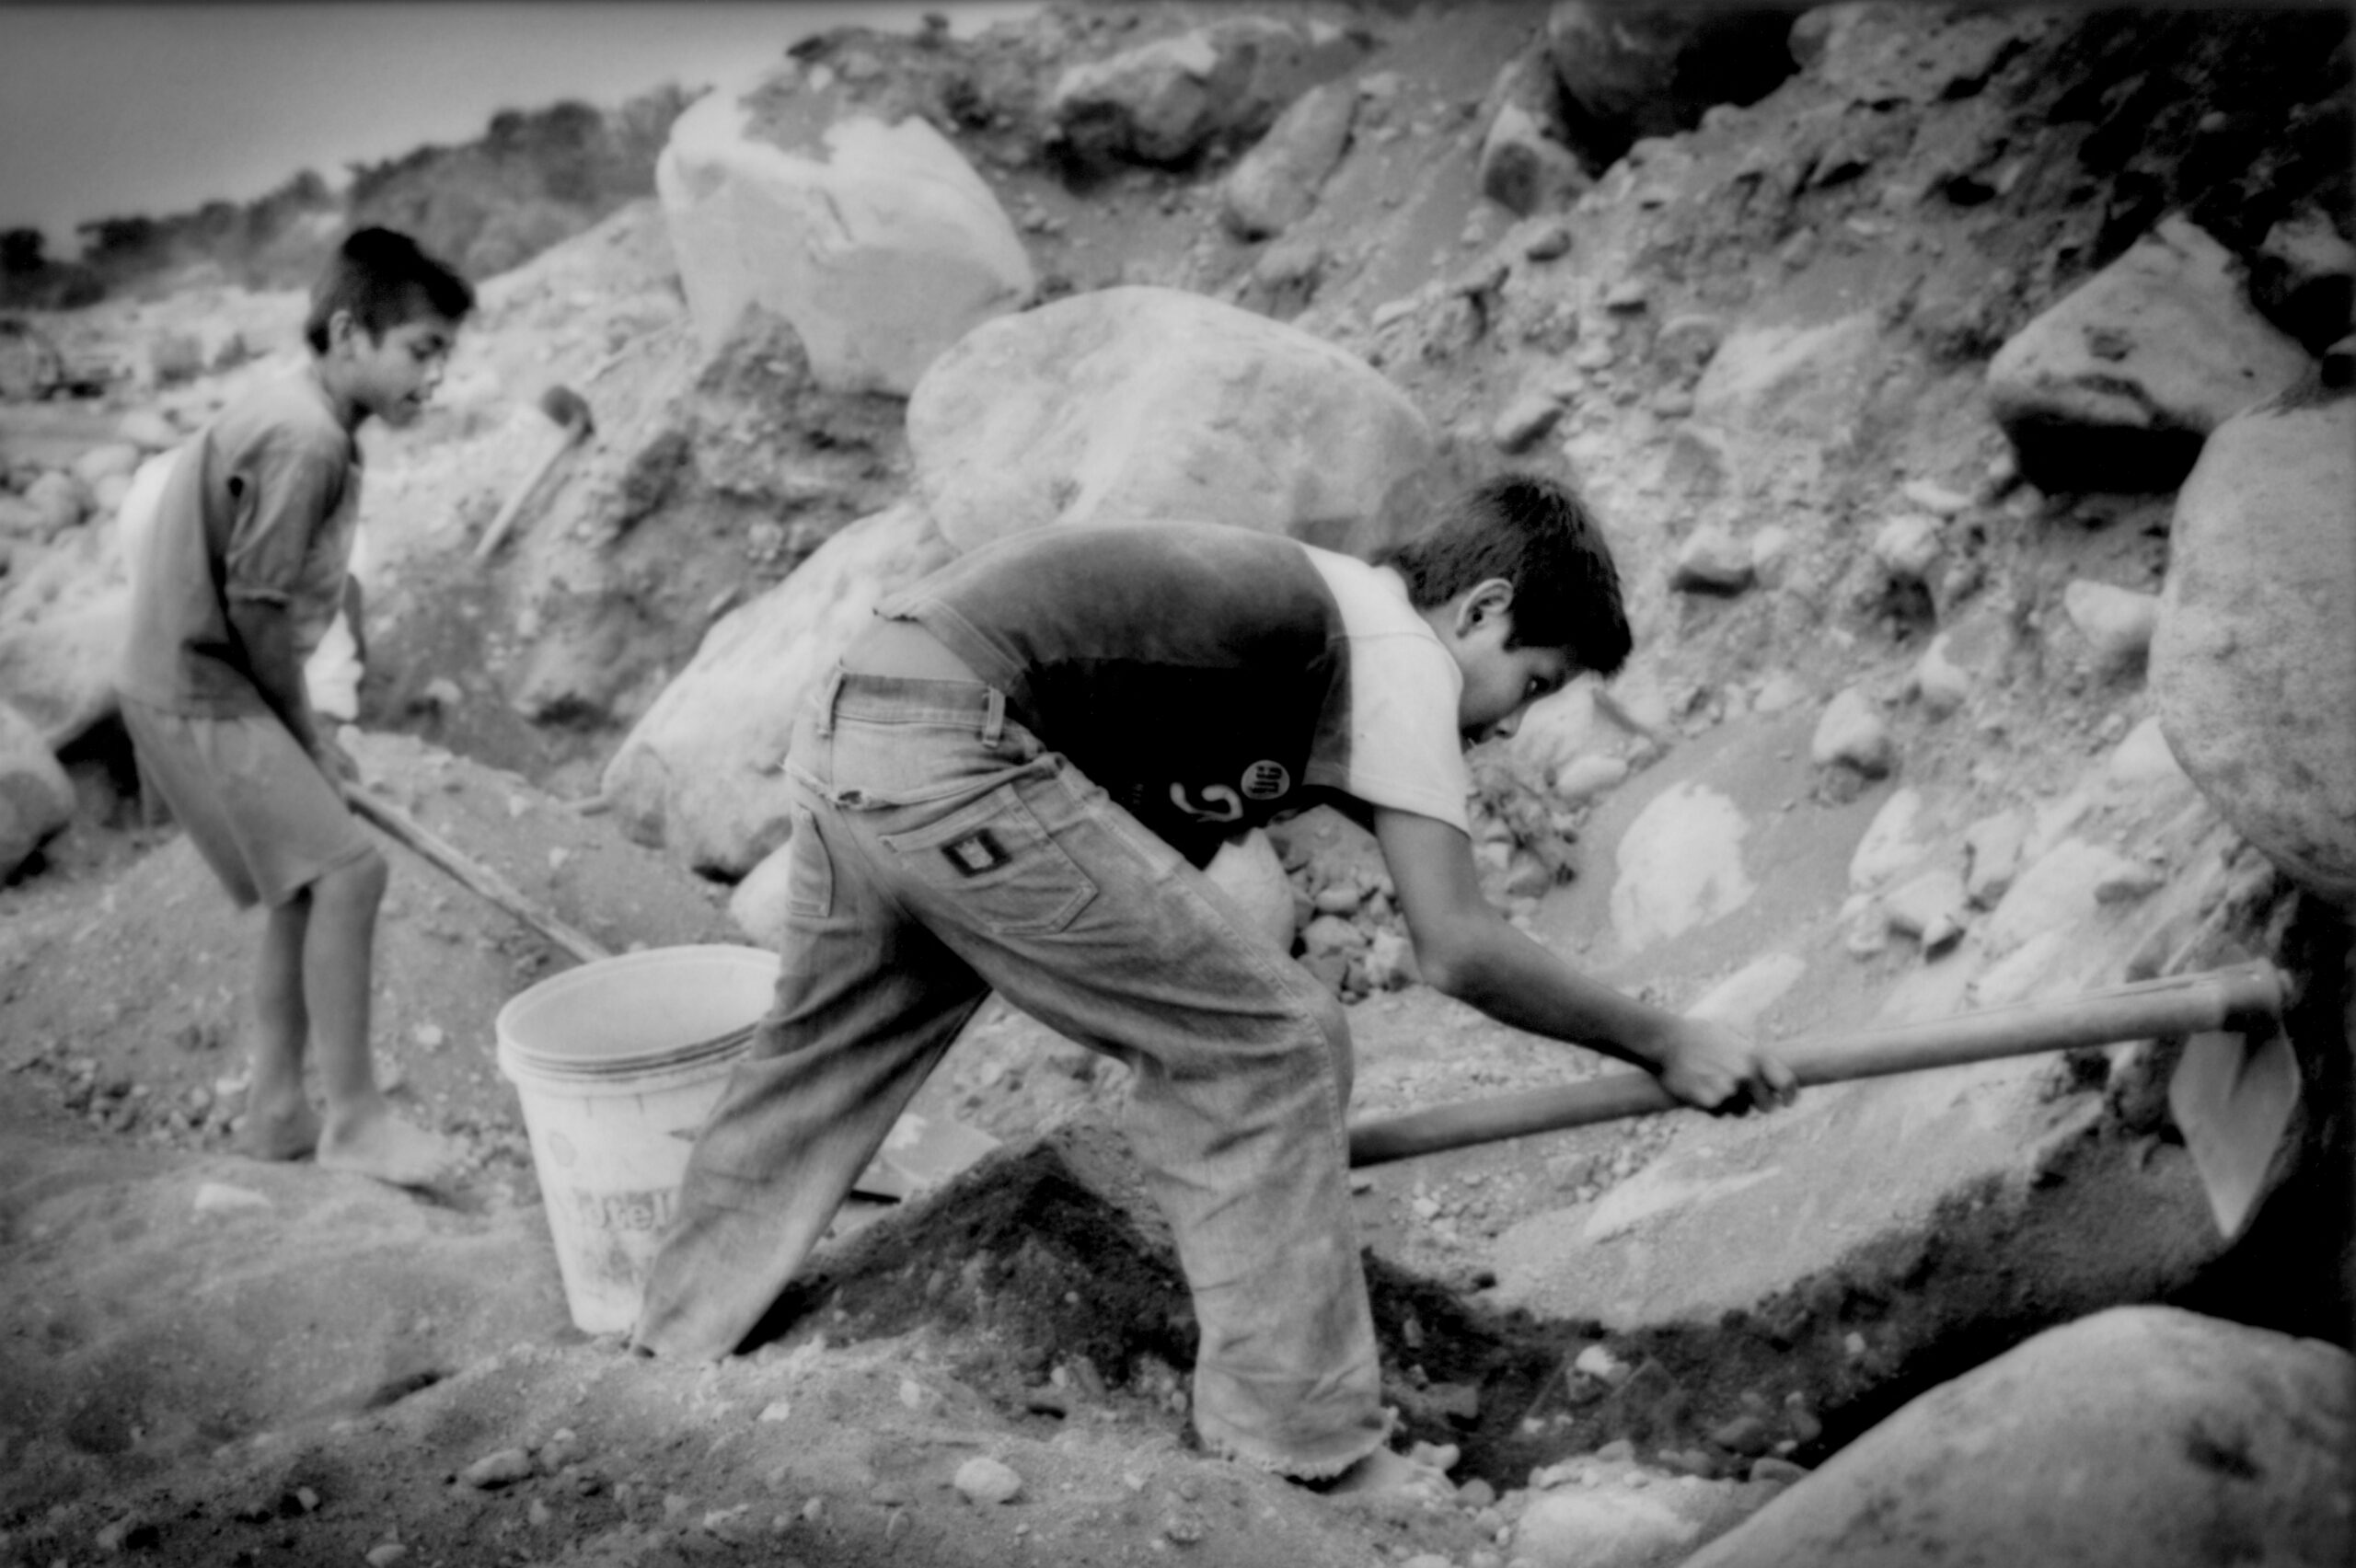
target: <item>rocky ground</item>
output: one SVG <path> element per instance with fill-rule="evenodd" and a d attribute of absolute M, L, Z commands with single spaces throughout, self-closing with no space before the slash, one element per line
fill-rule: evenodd
<path fill-rule="evenodd" d="M 254 936 L 175 834 L 144 825 L 117 732 L 101 721 L 64 750 L 78 810 L 0 895 L 1 1562 L 647 1565 L 684 1562 L 1532 1565 L 1576 1560 L 1550 1529 L 1578 1497 L 1657 1507 L 1679 1527 L 1614 1562 L 1680 1561 L 1915 1398 L 2043 1329 L 2116 1304 L 2161 1301 L 2347 1343 L 2339 1168 L 2304 1170 L 2250 1236 L 2224 1246 L 2161 1100 L 2171 1042 L 1819 1091 L 1770 1121 L 1632 1121 L 1377 1167 L 1357 1178 L 1391 1400 L 1453 1491 L 1381 1503 L 1329 1499 L 1204 1456 L 1188 1435 L 1186 1298 L 1115 1139 L 1120 1073 L 996 1005 L 983 1012 L 919 1102 L 1002 1140 L 977 1167 L 906 1203 L 860 1201 L 755 1353 L 712 1368 L 639 1360 L 570 1324 L 517 1096 L 494 1058 L 501 1006 L 572 960 L 400 846 L 377 941 L 379 1069 L 411 1113 L 465 1141 L 466 1170 L 430 1197 L 227 1152 L 243 1077 L 237 1003 Z M 2146 40 L 2008 14 L 1913 28 L 1579 179 L 1527 216 L 1482 197 L 1476 164 L 1494 86 L 1543 13 L 1505 6 L 1339 11 L 1366 36 L 1353 149 L 1282 239 L 1242 239 L 1221 212 L 1228 148 L 1186 167 L 1075 171 L 1009 106 L 1051 61 L 1094 58 L 1177 22 L 1157 7 L 1059 11 L 967 46 L 964 145 L 1021 228 L 1048 294 L 1151 281 L 1282 315 L 1378 364 L 1444 432 L 1451 473 L 1512 463 L 1577 477 L 1613 531 L 1641 642 L 1611 715 L 1575 690 L 1478 763 L 1491 890 L 1530 930 L 1614 984 L 1784 1038 L 2070 991 L 2262 951 L 2313 994 L 2294 1023 L 2344 1050 L 2344 930 L 2295 894 L 2164 759 L 2141 671 L 2067 608 L 2073 582 L 2154 591 L 2166 566 L 2171 498 L 2033 486 L 1983 406 L 1987 355 L 2134 236 L 2133 200 L 2201 203 L 2196 126 L 2258 118 L 2248 52 L 2206 42 L 2156 100 Z M 436 409 L 411 431 L 368 432 L 372 660 L 354 749 L 373 787 L 609 949 L 749 940 L 736 891 L 629 838 L 600 792 L 603 763 L 714 623 L 912 483 L 898 398 L 782 392 L 768 426 L 727 423 L 761 363 L 713 375 L 695 349 L 658 208 L 649 200 L 493 280 Z M 1501 1029 L 1411 983 L 1371 845 L 1317 813 L 1277 834 L 1304 917 L 1302 957 L 1351 1001 L 1360 1120 L 1595 1075 L 1609 1064 Z M 0 405 L 11 474 L 70 468 L 160 418 L 167 439 L 293 355 L 301 299 L 212 287 L 43 318 L 68 358 L 138 364 L 147 344 L 199 339 L 202 370 L 133 378 L 105 398 Z M 0 611 L 21 624 L 70 619 L 119 490 L 94 465 L 89 525 L 14 542 Z M 1913 908 L 1900 892 L 1986 843 L 1995 822 L 2055 885 L 2035 911 L 1994 889 Z M 561 383 L 597 415 L 502 554 L 474 559 L 481 530 L 560 436 L 535 400 Z M 811 56 L 919 98 L 941 92 L 941 51 L 849 35 Z M 1827 755 L 1822 714 L 1854 691 L 1886 756 Z M 1903 570 L 1887 523 L 1930 515 L 1947 541 L 1934 565 Z M 1966 676 L 1954 704 L 1925 700 L 1924 654 L 1941 633 Z M 728 462 L 779 448 L 784 477 L 732 484 Z M 1711 529 L 1739 531 L 1740 571 L 1710 568 Z M 2130 110 L 2151 130 L 2142 155 L 2112 146 Z"/>

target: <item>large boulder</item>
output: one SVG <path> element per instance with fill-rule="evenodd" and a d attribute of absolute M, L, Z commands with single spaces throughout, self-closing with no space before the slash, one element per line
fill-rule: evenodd
<path fill-rule="evenodd" d="M 938 353 L 980 321 L 1019 307 L 1034 293 L 1034 270 L 1013 226 L 990 190 L 954 147 L 923 120 L 824 114 L 824 96 L 797 92 L 799 66 L 790 64 L 746 94 L 710 93 L 679 116 L 657 165 L 656 180 L 695 328 L 708 352 L 730 338 L 741 310 L 756 301 L 787 318 L 801 335 L 820 385 L 831 390 L 907 393 Z"/>
<path fill-rule="evenodd" d="M 1992 417 L 2013 444 L 2022 475 L 2043 489 L 2145 492 L 2175 488 L 2190 469 L 2208 433 L 2238 410 L 2288 389 L 2308 374 L 2312 363 L 2300 344 L 2268 322 L 2249 303 L 2243 266 L 2216 239 L 2181 216 L 2172 216 L 2102 271 L 2037 317 L 2001 348 L 1989 365 L 1985 389 Z"/>
<path fill-rule="evenodd" d="M 1056 139 L 1068 156 L 1086 166 L 1125 162 L 1167 167 L 1185 164 L 1217 144 L 1257 137 L 1301 93 L 1345 72 L 1363 55 L 1362 42 L 1325 21 L 1237 15 L 1064 70 L 1052 90 L 1047 110 Z"/>
<path fill-rule="evenodd" d="M 1667 135 L 1696 126 L 1705 110 L 1719 103 L 1748 105 L 1765 96 L 1796 69 L 1786 44 L 1793 22 L 1790 11 L 1775 7 L 1669 6 L 1640 8 L 1597 0 L 1560 0 L 1547 15 L 1547 51 L 1571 106 L 1575 130 L 1600 161 L 1610 162 L 1639 137 Z"/>
<path fill-rule="evenodd" d="M 1363 555 L 1413 530 L 1415 482 L 1435 453 L 1434 436 L 1410 399 L 1381 375 L 1338 346 L 1294 328 L 1187 292 L 1134 285 L 1080 294 L 979 328 L 937 363 L 910 398 L 907 423 L 920 490 L 943 536 L 960 550 L 1041 525 L 1170 518 L 1203 519 L 1281 532 L 1317 545 Z"/>
<path fill-rule="evenodd" d="M 2341 904 L 2356 903 L 2356 637 L 2350 637 L 2350 606 L 2356 599 L 2356 391 L 2316 389 L 2271 401 L 2220 426 L 2178 493 L 2149 674 L 2165 734 L 2189 776 L 2222 814 L 2294 881 Z"/>
<path fill-rule="evenodd" d="M 1313 209 L 1323 182 L 1339 162 L 1348 144 L 1359 95 L 1350 83 L 1332 83 L 1311 88 L 1287 109 L 1268 133 L 1241 159 L 1221 185 L 1222 213 L 1230 227 L 1245 238 L 1257 238 L 1282 232 Z"/>
<path fill-rule="evenodd" d="M 954 554 L 919 506 L 905 503 L 854 523 L 827 540 L 783 582 L 715 624 L 692 660 L 627 736 L 604 774 L 603 791 L 634 841 L 662 845 L 699 871 L 741 876 L 790 836 L 790 813 L 781 768 L 803 700 L 886 594 L 946 563 Z"/>
<path fill-rule="evenodd" d="M 2223 1563 L 2344 1564 L 2356 1546 L 2346 1487 L 2356 1363 L 2339 1347 L 2160 1308 L 2119 1308 L 2050 1331 L 1910 1403 L 1748 1519 L 1685 1561 L 1685 1568 L 1860 1568 L 1903 1564 L 2038 1564 L 2041 1568 L 2204 1568 Z"/>
<path fill-rule="evenodd" d="M 35 724 L 8 702 L 0 701 L 0 880 L 14 874 L 47 838 L 69 823 L 76 801 L 73 785 Z"/>

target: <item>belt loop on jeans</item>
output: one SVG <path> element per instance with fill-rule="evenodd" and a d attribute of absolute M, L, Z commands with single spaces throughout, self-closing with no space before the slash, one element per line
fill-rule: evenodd
<path fill-rule="evenodd" d="M 815 732 L 818 736 L 828 737 L 833 733 L 835 707 L 848 673 L 838 663 L 833 669 L 818 695 Z"/>
<path fill-rule="evenodd" d="M 987 686 L 987 712 L 981 737 L 982 743 L 986 748 L 996 749 L 1002 736 L 1005 721 L 1005 698 L 1003 693 L 995 686 Z"/>

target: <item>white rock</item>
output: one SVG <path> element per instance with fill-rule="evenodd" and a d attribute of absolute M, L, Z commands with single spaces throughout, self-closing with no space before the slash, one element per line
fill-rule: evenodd
<path fill-rule="evenodd" d="M 1738 594 L 1752 582 L 1753 567 L 1750 547 L 1723 525 L 1705 524 L 1690 535 L 1678 550 L 1670 573 L 1670 586 L 1677 591 L 1724 594 Z"/>
<path fill-rule="evenodd" d="M 1380 928 L 1372 934 L 1362 961 L 1369 983 L 1378 990 L 1396 990 L 1419 983 L 1421 977 L 1411 940 L 1401 933 Z"/>
<path fill-rule="evenodd" d="M 805 97 L 789 90 L 759 98 L 723 90 L 705 95 L 678 118 L 657 165 L 656 180 L 697 333 L 709 352 L 726 342 L 745 306 L 758 302 L 785 318 L 802 337 L 818 384 L 834 390 L 908 393 L 938 354 L 978 323 L 1019 307 L 1034 290 L 1033 269 L 1019 236 L 989 188 L 952 144 L 920 118 L 891 123 L 855 114 L 828 124 L 799 124 L 779 104 Z"/>
<path fill-rule="evenodd" d="M 1951 868 L 1941 867 L 1927 870 L 1900 884 L 1885 895 L 1882 903 L 1891 929 L 1916 938 L 1926 955 L 1939 952 L 1961 936 L 1968 901 L 1963 877 Z"/>
<path fill-rule="evenodd" d="M 2008 891 L 2016 873 L 2030 825 L 2027 814 L 2015 807 L 1976 820 L 1965 831 L 1965 845 L 1968 859 L 1966 894 L 1973 906 L 1992 907 Z"/>
<path fill-rule="evenodd" d="M 1305 954 L 1311 956 L 1354 953 L 1364 950 L 1369 941 L 1367 936 L 1354 922 L 1333 916 L 1318 916 L 1301 930 L 1301 940 Z"/>
<path fill-rule="evenodd" d="M 1556 772 L 1552 788 L 1553 793 L 1567 803 L 1582 803 L 1601 795 L 1625 780 L 1631 771 L 1625 759 L 1616 755 L 1589 753 L 1573 758 Z"/>
<path fill-rule="evenodd" d="M 2339 1347 L 2156 1307 L 2115 1308 L 2047 1332 L 1910 1403 L 1684 1562 L 1686 1568 L 1747 1568 L 1772 1563 L 1844 1568 L 1938 1562 L 2072 1564 L 2073 1568 L 2210 1568 L 2220 1562 L 2344 1564 L 2356 1551 L 2345 1486 L 2356 1363 Z"/>
<path fill-rule="evenodd" d="M 2177 483 L 2199 454 L 2202 438 L 2235 413 L 2293 385 L 2309 368 L 2304 349 L 2259 316 L 2245 296 L 2238 261 L 2214 238 L 2180 215 L 2167 217 L 2117 260 L 2028 324 L 1995 353 L 1986 376 L 1992 416 L 2012 440 L 2023 475 L 2043 489 L 2165 490 Z"/>
<path fill-rule="evenodd" d="M 1959 709 L 1969 699 L 1972 687 L 1972 674 L 1949 657 L 1950 635 L 1943 632 L 1934 637 L 1908 675 L 1908 690 L 1922 702 L 1926 711 L 1935 717 L 1945 717 Z"/>
<path fill-rule="evenodd" d="M 2128 668 L 2141 663 L 2147 653 L 2157 621 L 2159 600 L 2156 595 L 2089 580 L 2076 579 L 2066 584 L 2063 604 L 2069 618 L 2092 647 L 2096 668 L 2106 671 Z"/>
<path fill-rule="evenodd" d="M 1573 1371 L 1615 1387 L 1626 1381 L 1633 1369 L 1626 1362 L 1611 1351 L 1606 1344 L 1596 1343 L 1586 1345 L 1573 1360 Z"/>
<path fill-rule="evenodd" d="M 1516 1556 L 1536 1568 L 1633 1568 L 1674 1562 L 1700 1534 L 1700 1524 L 1681 1514 L 1658 1489 L 1632 1490 L 1623 1484 L 1548 1491 L 1529 1503 L 1516 1528 L 1513 1544 Z"/>
<path fill-rule="evenodd" d="M 1970 503 L 1969 496 L 1928 479 L 1916 479 L 1906 482 L 1900 493 L 1910 505 L 1940 519 L 1952 518 L 1968 509 Z"/>
<path fill-rule="evenodd" d="M 1348 83 L 1328 83 L 1311 89 L 1288 106 L 1263 138 L 1239 160 L 1220 186 L 1223 211 L 1230 227 L 1248 239 L 1280 233 L 1311 211 L 1322 186 L 1347 147 L 1358 94 Z"/>
<path fill-rule="evenodd" d="M 2046 931 L 2067 931 L 2083 924 L 2096 913 L 2096 887 L 2110 878 L 2134 870 L 2134 863 L 2108 848 L 2073 838 L 2065 839 L 2028 866 L 1997 904 L 1981 928 L 1981 939 L 1992 954 L 2001 955 Z"/>
<path fill-rule="evenodd" d="M 1222 844 L 1205 870 L 1206 877 L 1238 905 L 1248 926 L 1282 952 L 1289 953 L 1295 933 L 1292 886 L 1267 833 L 1257 828 Z"/>
<path fill-rule="evenodd" d="M 1895 790 L 1877 811 L 1852 853 L 1848 870 L 1849 886 L 1856 892 L 1869 892 L 1887 884 L 1922 861 L 1931 847 L 1923 819 L 1925 801 L 1921 792 L 1910 785 Z"/>
<path fill-rule="evenodd" d="M 1870 548 L 1876 559 L 1891 577 L 1901 581 L 1926 582 L 1942 551 L 1941 524 L 1937 517 L 1921 513 L 1909 513 L 1891 518 L 1878 530 Z"/>
<path fill-rule="evenodd" d="M 1885 777 L 1896 764 L 1896 744 L 1874 700 L 1860 688 L 1850 687 L 1836 695 L 1820 719 L 1811 742 L 1811 757 L 1819 766 L 1846 765 L 1868 778 Z"/>
<path fill-rule="evenodd" d="M 2136 723 L 2114 749 L 2105 767 L 2105 780 L 2117 788 L 2137 790 L 2152 790 L 2189 779 L 2169 745 L 2159 716 L 2152 715 Z"/>
<path fill-rule="evenodd" d="M 996 1505 L 1011 1503 L 1022 1493 L 1023 1480 L 1011 1467 L 998 1459 L 986 1456 L 977 1456 L 964 1461 L 954 1473 L 953 1482 L 956 1489 L 968 1502 L 977 1505 Z"/>
<path fill-rule="evenodd" d="M 1806 686 L 1786 671 L 1777 670 L 1767 676 L 1752 699 L 1753 707 L 1762 714 L 1774 714 L 1786 711 L 1810 699 L 1811 694 Z"/>
<path fill-rule="evenodd" d="M 1490 440 L 1501 451 L 1512 455 L 1524 451 L 1552 430 L 1564 411 L 1561 400 L 1545 392 L 1531 392 L 1519 397 L 1500 411 L 1491 428 Z"/>
<path fill-rule="evenodd" d="M 1181 290 L 1127 285 L 1077 295 L 977 328 L 938 362 L 911 397 L 907 423 L 919 488 L 945 538 L 961 550 L 1041 525 L 1188 517 L 1253 526 L 1364 556 L 1419 527 L 1426 518 L 1391 510 L 1396 494 L 1419 478 L 1436 449 L 1430 430 L 1410 398 L 1360 358 L 1298 329 Z"/>

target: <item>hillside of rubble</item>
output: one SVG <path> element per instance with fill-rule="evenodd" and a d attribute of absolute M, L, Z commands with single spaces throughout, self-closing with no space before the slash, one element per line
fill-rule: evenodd
<path fill-rule="evenodd" d="M 968 37 L 848 29 L 793 42 L 729 115 L 653 98 L 566 203 L 519 146 L 595 140 L 574 114 L 518 114 L 481 145 L 387 163 L 375 188 L 459 227 L 480 300 L 433 408 L 409 430 L 365 429 L 366 667 L 348 742 L 369 788 L 606 951 L 770 944 L 782 895 L 778 771 L 794 702 L 877 596 L 1028 505 L 1045 526 L 1103 502 L 1215 506 L 1331 547 L 1374 548 L 1464 480 L 1515 468 L 1574 482 L 1611 536 L 1638 643 L 1617 680 L 1577 684 L 1472 756 L 1484 884 L 1520 928 L 1612 986 L 1789 1046 L 2266 961 L 2306 1081 L 2255 1218 L 2228 1238 L 2168 1101 L 2182 1033 L 1812 1089 L 1773 1117 L 1629 1119 L 1371 1165 L 1352 1182 L 1399 1437 L 1448 1482 L 1380 1501 L 1322 1496 L 1203 1453 L 1186 1420 L 1194 1320 L 1168 1239 L 1118 1136 L 1126 1072 L 994 1001 L 952 1049 L 916 1109 L 964 1130 L 953 1160 L 866 1187 L 744 1355 L 710 1367 L 642 1359 L 572 1321 L 519 1090 L 499 1065 L 502 1009 L 580 959 L 401 842 L 375 939 L 377 1068 L 406 1113 L 464 1144 L 464 1170 L 429 1194 L 230 1151 L 246 1082 L 241 1001 L 257 928 L 142 794 L 106 674 L 124 612 L 117 519 L 141 469 L 253 384 L 300 363 L 304 295 L 283 277 L 191 265 L 178 282 L 0 320 L 0 1562 L 510 1564 L 1167 1562 L 1455 1568 L 1911 1561 L 2069 1528 L 2140 1563 L 2343 1559 L 2350 1373 L 2349 781 L 2343 637 L 2356 557 L 2344 534 L 2356 233 L 2349 19 L 2330 9 L 2140 11 L 1852 5 L 1633 23 L 1589 6 L 1058 4 Z M 1501 1027 L 1422 986 L 1373 840 L 1324 809 L 1272 831 L 1296 900 L 1294 953 L 1348 1006 L 1358 1124 L 1602 1076 L 1616 1064 Z M 855 152 L 881 126 L 978 236 L 936 253 L 865 255 L 797 325 L 785 261 L 721 255 L 727 170 Z M 2071 1522 L 1991 1521 L 1990 1491 L 2068 1475 Z M 360 218 L 304 194 L 303 243 Z"/>

